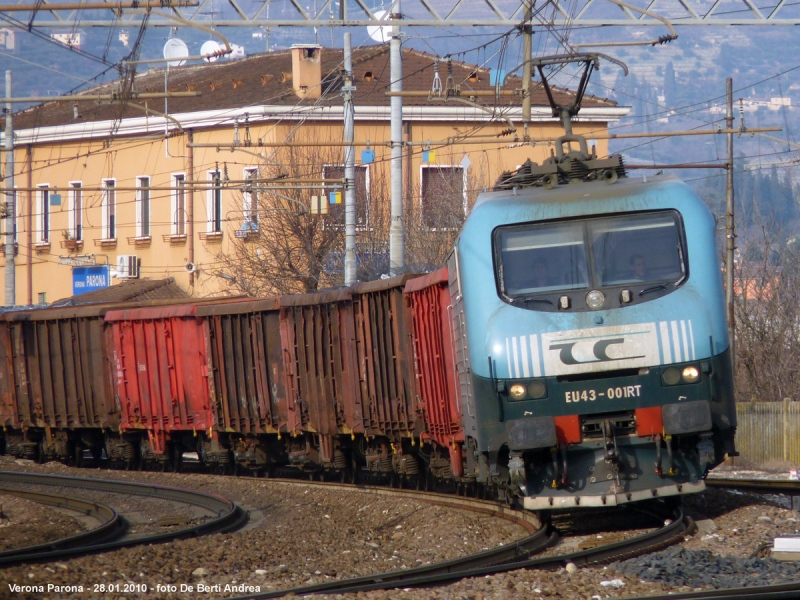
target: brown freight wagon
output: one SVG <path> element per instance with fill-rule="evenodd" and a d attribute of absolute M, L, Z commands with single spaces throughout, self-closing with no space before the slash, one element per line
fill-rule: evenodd
<path fill-rule="evenodd" d="M 411 476 L 419 473 L 419 466 L 413 449 L 415 437 L 419 438 L 425 429 L 416 395 L 411 320 L 404 301 L 403 293 L 406 283 L 418 275 L 403 275 L 387 279 L 355 284 L 351 288 L 362 403 L 362 418 L 351 426 L 354 431 L 369 434 L 371 442 L 366 444 L 368 454 L 367 465 L 372 470 L 391 470 L 401 475 Z"/>
<path fill-rule="evenodd" d="M 236 463 L 251 469 L 270 468 L 284 460 L 281 439 L 290 432 L 297 431 L 300 425 L 294 403 L 289 404 L 280 322 L 280 298 L 267 298 L 229 303 L 221 303 L 199 307 L 196 314 L 202 324 L 206 349 L 209 390 L 215 420 L 214 429 L 222 433 L 233 452 Z"/>
<path fill-rule="evenodd" d="M 352 297 L 348 288 L 309 294 L 281 297 L 280 323 L 282 345 L 285 355 L 289 403 L 297 415 L 288 443 L 289 463 L 299 467 L 322 465 L 324 469 L 347 470 L 349 449 L 343 445 L 342 433 L 356 438 L 352 426 L 362 427 L 363 415 L 362 401 L 358 379 Z"/>
<path fill-rule="evenodd" d="M 7 453 L 28 458 L 57 457 L 63 459 L 79 458 L 84 447 L 102 449 L 104 430 L 118 429 L 119 413 L 112 385 L 112 368 L 104 328 L 104 316 L 110 305 L 91 306 L 7 312 L 0 319 L 0 412 L 5 431 Z"/>

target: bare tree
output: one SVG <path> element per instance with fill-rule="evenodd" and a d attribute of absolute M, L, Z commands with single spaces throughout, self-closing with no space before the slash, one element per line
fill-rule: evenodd
<path fill-rule="evenodd" d="M 336 147 L 305 146 L 283 147 L 272 160 L 259 165 L 255 179 L 268 180 L 246 185 L 238 200 L 237 205 L 227 216 L 228 220 L 241 223 L 241 228 L 228 251 L 219 253 L 216 258 L 226 271 L 236 275 L 230 286 L 230 292 L 254 296 L 259 296 L 308 292 L 342 283 L 342 273 L 329 268 L 330 254 L 344 247 L 343 214 L 340 225 L 338 211 L 326 215 L 312 214 L 311 207 L 312 196 L 319 196 L 322 202 L 328 203 L 327 188 L 307 189 L 309 184 L 299 184 L 296 189 L 286 189 L 292 179 L 310 180 L 323 178 L 326 165 L 337 165 L 341 163 L 340 153 Z"/>
<path fill-rule="evenodd" d="M 329 203 L 329 189 L 276 189 L 263 182 L 245 186 L 237 201 L 237 206 L 226 215 L 227 219 L 242 225 L 228 251 L 220 253 L 215 257 L 224 270 L 235 275 L 228 291 L 253 296 L 307 292 L 343 284 L 345 225 L 344 205 Z M 444 263 L 471 207 L 484 183 L 484 177 L 471 174 L 459 164 L 460 158 L 443 151 L 437 163 L 423 169 L 422 189 L 408 196 L 404 212 L 407 270 L 419 272 L 436 268 Z M 379 278 L 389 272 L 390 189 L 387 170 L 381 165 L 356 167 L 356 200 L 357 278 L 362 281 Z M 259 180 L 271 179 L 276 183 L 288 183 L 292 178 L 343 180 L 342 149 L 332 140 L 330 146 L 286 146 L 262 163 L 253 174 Z M 319 196 L 327 212 L 323 215 L 311 213 L 311 195 Z M 318 142 L 318 137 L 304 140 Z"/>
<path fill-rule="evenodd" d="M 437 150 L 436 163 L 423 166 L 419 189 L 413 191 L 405 207 L 406 261 L 411 268 L 431 269 L 444 264 L 464 223 L 476 200 L 479 192 L 487 186 L 485 169 L 467 169 L 461 165 L 461 158 L 449 149 Z"/>
<path fill-rule="evenodd" d="M 736 365 L 735 378 L 738 400 L 743 401 L 780 401 L 787 396 L 799 400 L 798 387 L 800 380 L 800 273 L 798 269 L 798 249 L 797 238 L 785 239 L 778 225 L 762 215 L 758 214 L 753 217 L 753 225 L 738 236 L 739 256 L 735 270 Z"/>

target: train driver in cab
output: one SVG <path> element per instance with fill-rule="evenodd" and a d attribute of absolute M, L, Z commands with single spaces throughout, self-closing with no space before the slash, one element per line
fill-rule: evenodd
<path fill-rule="evenodd" d="M 549 269 L 547 263 L 544 259 L 539 258 L 535 260 L 533 264 L 530 283 L 531 287 L 536 289 L 545 288 L 556 285 L 554 278 L 550 276 Z"/>
<path fill-rule="evenodd" d="M 632 280 L 643 281 L 647 279 L 647 266 L 644 257 L 640 254 L 633 254 L 630 259 L 630 272 Z"/>

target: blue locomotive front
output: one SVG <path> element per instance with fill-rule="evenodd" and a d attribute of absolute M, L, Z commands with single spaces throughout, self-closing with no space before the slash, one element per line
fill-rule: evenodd
<path fill-rule="evenodd" d="M 706 472 L 734 451 L 735 413 L 723 290 L 714 219 L 700 198 L 685 185 L 672 177 L 620 178 L 613 174 L 604 181 L 573 181 L 565 185 L 525 187 L 482 194 L 472 212 L 449 260 L 457 336 L 464 349 L 460 370 L 468 465 L 479 482 L 496 486 L 511 498 L 524 498 L 524 507 L 535 510 L 579 506 L 600 506 L 702 491 Z"/>

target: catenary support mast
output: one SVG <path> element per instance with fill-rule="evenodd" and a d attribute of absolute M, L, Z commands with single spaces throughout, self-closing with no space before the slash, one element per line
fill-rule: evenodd
<path fill-rule="evenodd" d="M 735 328 L 734 293 L 734 262 L 735 240 L 734 211 L 734 168 L 733 133 L 727 133 L 727 150 L 728 158 L 727 163 L 726 202 L 726 302 L 728 317 L 729 337 L 731 360 L 732 366 L 735 366 Z M 733 127 L 733 111 L 732 78 L 726 78 L 726 127 L 730 132 Z"/>
<path fill-rule="evenodd" d="M 403 204 L 402 157 L 403 151 L 402 96 L 392 96 L 390 100 L 391 120 L 391 200 L 390 249 L 390 268 L 391 274 L 398 274 L 405 264 L 404 253 L 404 241 Z M 390 92 L 402 92 L 402 75 L 401 34 L 399 25 L 392 25 L 390 48 L 390 75 L 391 81 Z M 400 19 L 399 1 L 396 6 L 397 11 L 393 16 L 393 20 Z"/>
<path fill-rule="evenodd" d="M 352 144 L 354 140 L 354 110 L 352 96 L 354 89 L 352 85 L 352 57 L 351 36 L 350 32 L 344 32 L 344 86 L 342 90 L 344 101 L 344 140 L 346 144 L 344 148 L 345 160 L 345 240 L 344 281 L 345 285 L 352 285 L 357 280 L 356 235 L 355 229 L 356 221 L 355 166 L 355 148 Z"/>
<path fill-rule="evenodd" d="M 16 305 L 15 272 L 15 242 L 14 238 L 15 226 L 15 209 L 14 172 L 14 152 L 12 106 L 10 101 L 12 94 L 12 70 L 5 70 L 5 96 L 8 101 L 5 106 L 5 156 L 6 160 L 5 181 L 6 185 L 5 214 L 5 306 L 12 306 Z"/>

